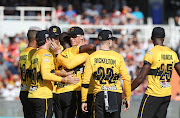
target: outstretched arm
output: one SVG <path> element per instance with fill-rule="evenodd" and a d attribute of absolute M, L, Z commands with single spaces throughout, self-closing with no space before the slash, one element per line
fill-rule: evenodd
<path fill-rule="evenodd" d="M 60 54 L 56 57 L 57 60 L 62 66 L 67 68 L 68 69 L 72 69 L 85 62 L 87 58 L 89 55 L 86 53 L 80 53 L 82 54 L 78 54 L 73 57 L 74 58 L 69 59 L 64 57 Z"/>
<path fill-rule="evenodd" d="M 131 91 L 132 91 L 136 88 L 141 84 L 148 74 L 150 70 L 151 66 L 150 64 L 144 64 L 144 65 L 141 70 L 140 72 L 134 81 L 132 82 L 131 87 Z"/>
<path fill-rule="evenodd" d="M 179 76 L 180 76 L 180 63 L 179 63 L 175 65 L 175 69 Z"/>
<path fill-rule="evenodd" d="M 79 50 L 79 53 L 86 53 L 84 52 L 89 53 L 96 51 L 96 45 L 92 44 L 88 44 L 86 45 L 82 45 Z"/>

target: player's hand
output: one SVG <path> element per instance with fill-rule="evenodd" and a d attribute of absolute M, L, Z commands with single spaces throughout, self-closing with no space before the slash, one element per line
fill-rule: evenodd
<path fill-rule="evenodd" d="M 81 107 L 83 112 L 88 112 L 87 109 L 87 103 L 82 103 Z"/>
<path fill-rule="evenodd" d="M 52 39 L 51 46 L 52 51 L 53 50 L 55 54 L 60 54 L 61 52 L 61 45 L 56 44 L 54 39 Z"/>
<path fill-rule="evenodd" d="M 122 96 L 122 100 L 125 99 L 125 94 L 123 90 Z"/>
<path fill-rule="evenodd" d="M 58 76 L 65 77 L 69 75 L 71 75 L 75 72 L 72 70 L 67 70 L 66 68 L 66 71 L 63 67 L 63 69 L 59 70 L 57 74 Z"/>
<path fill-rule="evenodd" d="M 125 112 L 127 112 L 129 110 L 130 106 L 130 101 L 126 101 L 126 99 L 123 99 L 122 103 L 123 101 L 122 105 L 126 104 L 125 105 L 124 113 Z"/>
<path fill-rule="evenodd" d="M 67 80 L 66 80 L 68 84 L 77 84 L 79 82 L 79 78 L 77 77 L 72 77 L 75 75 L 73 74 L 66 77 Z M 66 83 L 66 82 L 65 81 L 65 83 Z"/>

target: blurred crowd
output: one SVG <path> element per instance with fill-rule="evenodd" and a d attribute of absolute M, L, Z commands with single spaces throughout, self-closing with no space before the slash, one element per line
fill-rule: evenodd
<path fill-rule="evenodd" d="M 140 11 L 138 6 L 137 6 L 133 9 L 127 6 L 123 6 L 123 9 L 120 11 L 119 9 L 113 8 L 113 10 L 108 10 L 106 6 L 105 8 L 98 0 L 96 3 L 97 4 L 93 4 L 87 0 L 86 2 L 82 3 L 82 13 L 80 14 L 78 14 L 77 10 L 73 9 L 74 6 L 70 4 L 69 4 L 66 9 L 65 6 L 61 5 L 59 5 L 57 6 L 56 15 L 60 24 L 74 24 L 93 25 L 139 25 L 144 23 L 144 16 L 142 12 Z"/>
<path fill-rule="evenodd" d="M 5 34 L 1 40 L 0 38 L 0 98 L 4 98 L 6 100 L 12 100 L 19 99 L 20 83 L 20 71 L 18 66 L 19 66 L 18 64 L 20 53 L 25 47 L 26 49 L 27 44 L 27 40 L 26 36 L 22 33 L 23 34 L 17 34 L 17 35 L 13 37 L 9 37 L 6 35 Z"/>
<path fill-rule="evenodd" d="M 118 1 L 120 0 L 113 0 L 115 1 L 109 0 L 59 0 L 54 1 L 46 0 L 41 1 L 37 0 L 30 0 L 26 1 L 20 0 L 9 0 L 12 2 L 8 2 L 8 0 L 3 0 L 1 1 L 0 2 L 0 6 L 29 6 L 39 6 L 54 7 L 56 8 L 56 12 L 57 22 L 61 24 L 80 24 L 87 25 L 91 24 L 98 25 L 120 25 L 118 24 L 125 25 L 132 25 L 143 24 L 144 22 L 144 16 L 142 12 L 140 10 L 138 6 L 136 6 L 132 8 L 127 5 L 126 0 Z M 26 13 L 25 11 L 25 16 L 39 16 L 38 20 L 42 20 L 41 17 L 41 12 L 39 11 L 27 11 Z M 5 15 L 20 15 L 20 12 L 13 10 L 5 10 Z M 51 12 L 47 11 L 45 15 L 47 16 L 51 16 Z"/>

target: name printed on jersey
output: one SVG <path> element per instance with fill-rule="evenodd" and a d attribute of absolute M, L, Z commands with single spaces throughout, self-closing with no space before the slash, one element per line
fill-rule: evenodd
<path fill-rule="evenodd" d="M 117 89 L 116 85 L 112 86 L 104 87 L 106 86 L 101 85 L 101 90 L 117 90 Z"/>
<path fill-rule="evenodd" d="M 25 84 L 21 84 L 21 90 L 26 90 L 27 89 L 27 85 Z"/>
<path fill-rule="evenodd" d="M 160 81 L 161 88 L 164 88 L 171 87 L 170 83 L 165 81 L 161 82 Z"/>
<path fill-rule="evenodd" d="M 30 91 L 36 91 L 38 87 L 39 86 L 30 86 Z"/>

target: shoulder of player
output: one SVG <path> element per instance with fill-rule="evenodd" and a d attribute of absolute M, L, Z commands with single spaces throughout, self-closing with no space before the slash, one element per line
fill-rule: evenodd
<path fill-rule="evenodd" d="M 112 50 L 109 50 L 111 51 L 107 51 L 111 54 L 108 56 L 113 56 L 119 58 L 123 58 L 122 55 Z M 98 50 L 96 51 L 89 55 L 91 56 L 88 57 L 98 56 L 96 55 L 102 54 L 101 50 Z"/>
<path fill-rule="evenodd" d="M 24 52 L 28 52 L 33 49 L 35 48 L 32 47 L 28 47 L 26 48 L 20 53 Z"/>
<path fill-rule="evenodd" d="M 62 53 L 65 53 L 71 50 L 72 48 L 71 46 L 70 48 L 66 48 Z"/>
<path fill-rule="evenodd" d="M 53 57 L 53 56 L 49 51 L 44 49 L 41 49 L 36 52 L 37 55 L 37 53 L 43 57 L 47 57 L 45 56 L 49 57 Z"/>
<path fill-rule="evenodd" d="M 166 49 L 171 52 L 173 53 L 177 53 L 175 51 L 166 46 Z"/>

